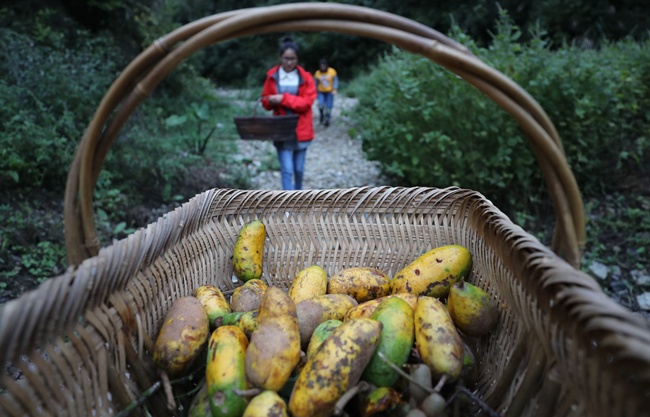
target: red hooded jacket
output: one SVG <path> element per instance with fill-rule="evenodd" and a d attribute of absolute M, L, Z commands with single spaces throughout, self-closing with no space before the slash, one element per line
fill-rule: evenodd
<path fill-rule="evenodd" d="M 312 105 L 317 95 L 315 84 L 312 75 L 300 66 L 297 66 L 299 77 L 298 95 L 293 95 L 285 92 L 280 106 L 273 106 L 265 97 L 261 100 L 263 107 L 267 110 L 273 110 L 273 115 L 286 115 L 285 108 L 290 110 L 294 113 L 299 115 L 296 131 L 296 136 L 298 141 L 311 141 L 314 137 L 314 132 L 312 110 Z M 262 96 L 266 97 L 271 95 L 278 94 L 278 73 L 280 66 L 279 64 L 267 71 L 267 76 L 263 86 Z"/>

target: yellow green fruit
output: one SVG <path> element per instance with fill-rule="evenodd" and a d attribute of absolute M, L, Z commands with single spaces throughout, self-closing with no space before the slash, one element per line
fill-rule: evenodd
<path fill-rule="evenodd" d="M 212 417 L 209 396 L 207 386 L 204 382 L 199 390 L 192 399 L 189 407 L 188 414 L 189 417 Z"/>
<path fill-rule="evenodd" d="M 258 220 L 254 220 L 245 224 L 242 228 L 235 243 L 233 251 L 233 272 L 240 280 L 247 281 L 253 279 L 259 279 L 263 271 L 263 260 L 264 246 L 266 238 L 266 229 L 264 224 Z"/>
<path fill-rule="evenodd" d="M 220 317 L 231 312 L 231 309 L 229 304 L 222 292 L 215 285 L 203 285 L 196 289 L 194 295 L 199 300 L 206 310 L 210 324 L 214 328 L 215 326 L 215 320 Z"/>
<path fill-rule="evenodd" d="M 406 292 L 411 294 L 438 297 L 443 297 L 447 295 L 451 286 L 468 275 L 472 267 L 472 257 L 468 249 L 459 245 L 446 245 L 431 250 L 420 256 L 397 273 L 391 281 L 391 290 L 393 294 Z"/>
<path fill-rule="evenodd" d="M 454 381 L 459 377 L 462 369 L 464 357 L 462 340 L 447 310 L 439 299 L 432 297 L 423 296 L 418 298 L 418 303 L 414 315 L 416 347 L 423 361 L 431 370 L 434 377 L 439 378 L 446 374 L 449 381 Z"/>
<path fill-rule="evenodd" d="M 210 326 L 206 310 L 197 298 L 190 296 L 177 299 L 172 305 L 165 316 L 163 323 L 155 341 L 153 355 L 153 362 L 156 367 L 163 370 L 171 377 L 179 376 L 189 369 L 206 346 L 208 339 Z"/>
<path fill-rule="evenodd" d="M 246 374 L 252 385 L 268 390 L 277 391 L 283 387 L 300 359 L 300 336 L 295 304 L 284 291 L 276 287 L 269 287 L 260 305 L 258 312 L 258 328 L 252 333 L 245 360 Z"/>
<path fill-rule="evenodd" d="M 244 412 L 243 417 L 288 417 L 286 403 L 275 391 L 266 390 L 254 397 L 250 402 Z"/>
<path fill-rule="evenodd" d="M 344 321 L 354 318 L 370 317 L 380 303 L 389 298 L 400 298 L 407 302 L 412 307 L 410 308 L 415 309 L 417 302 L 417 296 L 409 293 L 397 293 L 361 303 L 349 310 L 344 317 Z"/>
<path fill-rule="evenodd" d="M 476 370 L 476 357 L 474 352 L 474 348 L 469 345 L 466 340 L 461 337 L 463 344 L 463 367 L 461 373 L 461 377 L 467 379 L 471 379 Z"/>
<path fill-rule="evenodd" d="M 377 348 L 369 363 L 365 369 L 362 378 L 378 387 L 391 387 L 396 383 L 400 375 L 379 356 L 380 352 L 388 361 L 401 368 L 408 360 L 414 341 L 414 315 L 413 310 L 407 302 L 397 297 L 386 299 L 380 303 L 370 318 L 382 322 L 383 328 Z"/>
<path fill-rule="evenodd" d="M 343 323 L 342 321 L 338 320 L 328 320 L 317 326 L 310 339 L 308 345 L 306 352 L 307 359 L 309 359 L 318 349 L 324 340 L 330 335 L 332 331 Z"/>
<path fill-rule="evenodd" d="M 316 353 L 310 358 L 302 369 L 294 386 L 289 402 L 289 412 L 294 417 L 323 417 L 331 415 L 337 401 L 348 389 L 357 384 L 365 367 L 369 361 L 377 346 L 383 325 L 375 320 L 362 318 L 348 321 L 337 327 L 323 343 Z"/>
<path fill-rule="evenodd" d="M 326 271 L 321 267 L 317 265 L 313 265 L 299 271 L 292 282 L 288 292 L 290 297 L 296 304 L 307 299 L 326 294 L 328 279 Z"/>
<path fill-rule="evenodd" d="M 492 331 L 496 325 L 498 320 L 498 309 L 496 301 L 492 299 L 488 293 L 477 286 L 464 281 L 460 281 L 451 287 L 447 303 L 448 310 L 456 326 L 463 334 L 473 337 L 480 337 L 486 335 Z"/>
<path fill-rule="evenodd" d="M 209 343 L 206 371 L 206 382 L 210 399 L 211 412 L 213 417 L 241 417 L 247 405 L 246 399 L 235 394 L 234 390 L 244 390 L 248 388 L 245 370 L 245 358 L 248 341 L 242 330 L 235 326 L 221 326 L 212 332 Z"/>
<path fill-rule="evenodd" d="M 248 339 L 254 331 L 258 328 L 258 322 L 257 317 L 259 312 L 255 310 L 256 311 L 240 312 L 233 312 L 226 314 L 222 317 L 216 321 L 217 326 L 228 325 L 232 325 L 238 327 L 243 331 Z"/>
<path fill-rule="evenodd" d="M 395 389 L 387 387 L 380 387 L 373 390 L 364 398 L 363 405 L 363 417 L 368 417 L 378 413 L 393 410 L 396 406 L 402 402 L 401 397 Z"/>
<path fill-rule="evenodd" d="M 301 342 L 301 348 L 306 350 L 310 338 L 318 325 L 327 320 L 342 320 L 349 309 L 357 305 L 356 300 L 348 295 L 342 294 L 326 294 L 302 301 L 296 304 L 296 308 L 300 332 Z"/>
<path fill-rule="evenodd" d="M 245 282 L 244 285 L 235 288 L 232 295 L 231 302 L 232 311 L 237 312 L 243 312 L 257 310 L 261 301 L 264 296 L 268 286 L 262 279 L 252 279 Z"/>
<path fill-rule="evenodd" d="M 332 276 L 329 281 L 327 289 L 327 294 L 348 294 L 360 303 L 381 297 L 391 294 L 391 278 L 379 269 L 368 267 L 352 267 L 343 270 Z"/>

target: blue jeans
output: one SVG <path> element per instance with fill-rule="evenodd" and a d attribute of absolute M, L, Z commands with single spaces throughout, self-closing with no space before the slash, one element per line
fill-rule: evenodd
<path fill-rule="evenodd" d="M 302 189 L 302 185 L 303 179 L 307 148 L 289 149 L 278 147 L 277 152 L 281 170 L 281 178 L 283 190 L 298 190 Z M 295 184 L 293 181 L 295 177 Z"/>
<path fill-rule="evenodd" d="M 330 92 L 328 93 L 318 92 L 317 99 L 318 97 L 318 105 L 321 112 L 325 110 L 325 115 L 330 116 L 333 105 L 334 99 L 334 94 Z"/>

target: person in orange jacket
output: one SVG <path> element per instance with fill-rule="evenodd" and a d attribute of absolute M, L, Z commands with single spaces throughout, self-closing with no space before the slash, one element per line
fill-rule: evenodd
<path fill-rule="evenodd" d="M 306 151 L 314 137 L 312 106 L 317 94 L 314 80 L 311 74 L 298 64 L 298 46 L 291 37 L 287 36 L 282 39 L 279 50 L 280 63 L 267 71 L 266 78 L 263 86 L 261 103 L 265 109 L 273 111 L 273 115 L 299 114 L 295 137 L 291 140 L 273 142 L 276 148 L 281 169 L 282 189 L 287 190 L 298 190 L 302 188 L 305 167 Z"/>
<path fill-rule="evenodd" d="M 317 87 L 318 103 L 320 114 L 320 124 L 324 124 L 325 126 L 329 126 L 334 101 L 334 97 L 337 93 L 338 85 L 338 76 L 336 70 L 329 66 L 327 59 L 322 58 L 319 63 L 319 69 L 314 73 L 314 77 Z"/>

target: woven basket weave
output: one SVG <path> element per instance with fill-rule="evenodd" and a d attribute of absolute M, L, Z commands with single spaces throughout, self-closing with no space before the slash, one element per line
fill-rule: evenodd
<path fill-rule="evenodd" d="M 240 117 L 235 117 L 234 120 L 240 139 L 245 140 L 287 141 L 294 139 L 296 135 L 295 131 L 299 115 L 287 115 L 285 116 L 262 116 Z"/>
<path fill-rule="evenodd" d="M 298 270 L 316 263 L 331 274 L 350 266 L 372 266 L 392 275 L 418 255 L 435 246 L 458 243 L 469 248 L 475 259 L 470 279 L 497 297 L 502 308 L 497 329 L 477 342 L 477 375 L 470 388 L 505 416 L 650 416 L 650 330 L 645 322 L 607 297 L 593 279 L 577 270 L 584 237 L 584 220 L 580 196 L 554 127 L 538 104 L 519 86 L 436 31 L 400 17 L 371 9 L 330 3 L 297 4 L 240 10 L 211 16 L 182 27 L 155 42 L 125 69 L 104 97 L 78 149 L 68 179 L 65 208 L 67 249 L 71 267 L 64 275 L 47 280 L 39 288 L 0 308 L 0 363 L 9 363 L 23 374 L 17 380 L 5 375 L 0 383 L 0 415 L 95 416 L 116 415 L 149 388 L 158 386 L 158 377 L 151 363 L 150 350 L 163 318 L 173 301 L 210 282 L 230 294 L 234 288 L 231 263 L 232 248 L 242 224 L 257 217 L 267 225 L 263 279 L 286 290 Z M 427 57 L 462 77 L 504 108 L 522 125 L 547 184 L 557 215 L 553 251 L 515 225 L 478 192 L 454 188 L 443 189 L 386 187 L 293 191 L 207 190 L 143 229 L 100 250 L 93 222 L 92 193 L 107 151 L 133 110 L 175 66 L 200 48 L 225 40 L 250 34 L 299 30 L 326 30 L 376 38 Z M 173 416 L 160 389 L 130 415 Z"/>
<path fill-rule="evenodd" d="M 295 114 L 276 116 L 257 116 L 257 109 L 262 99 L 258 99 L 254 107 L 252 116 L 241 116 L 233 118 L 238 134 L 242 140 L 288 141 L 296 138 L 296 129 L 299 116 Z"/>

